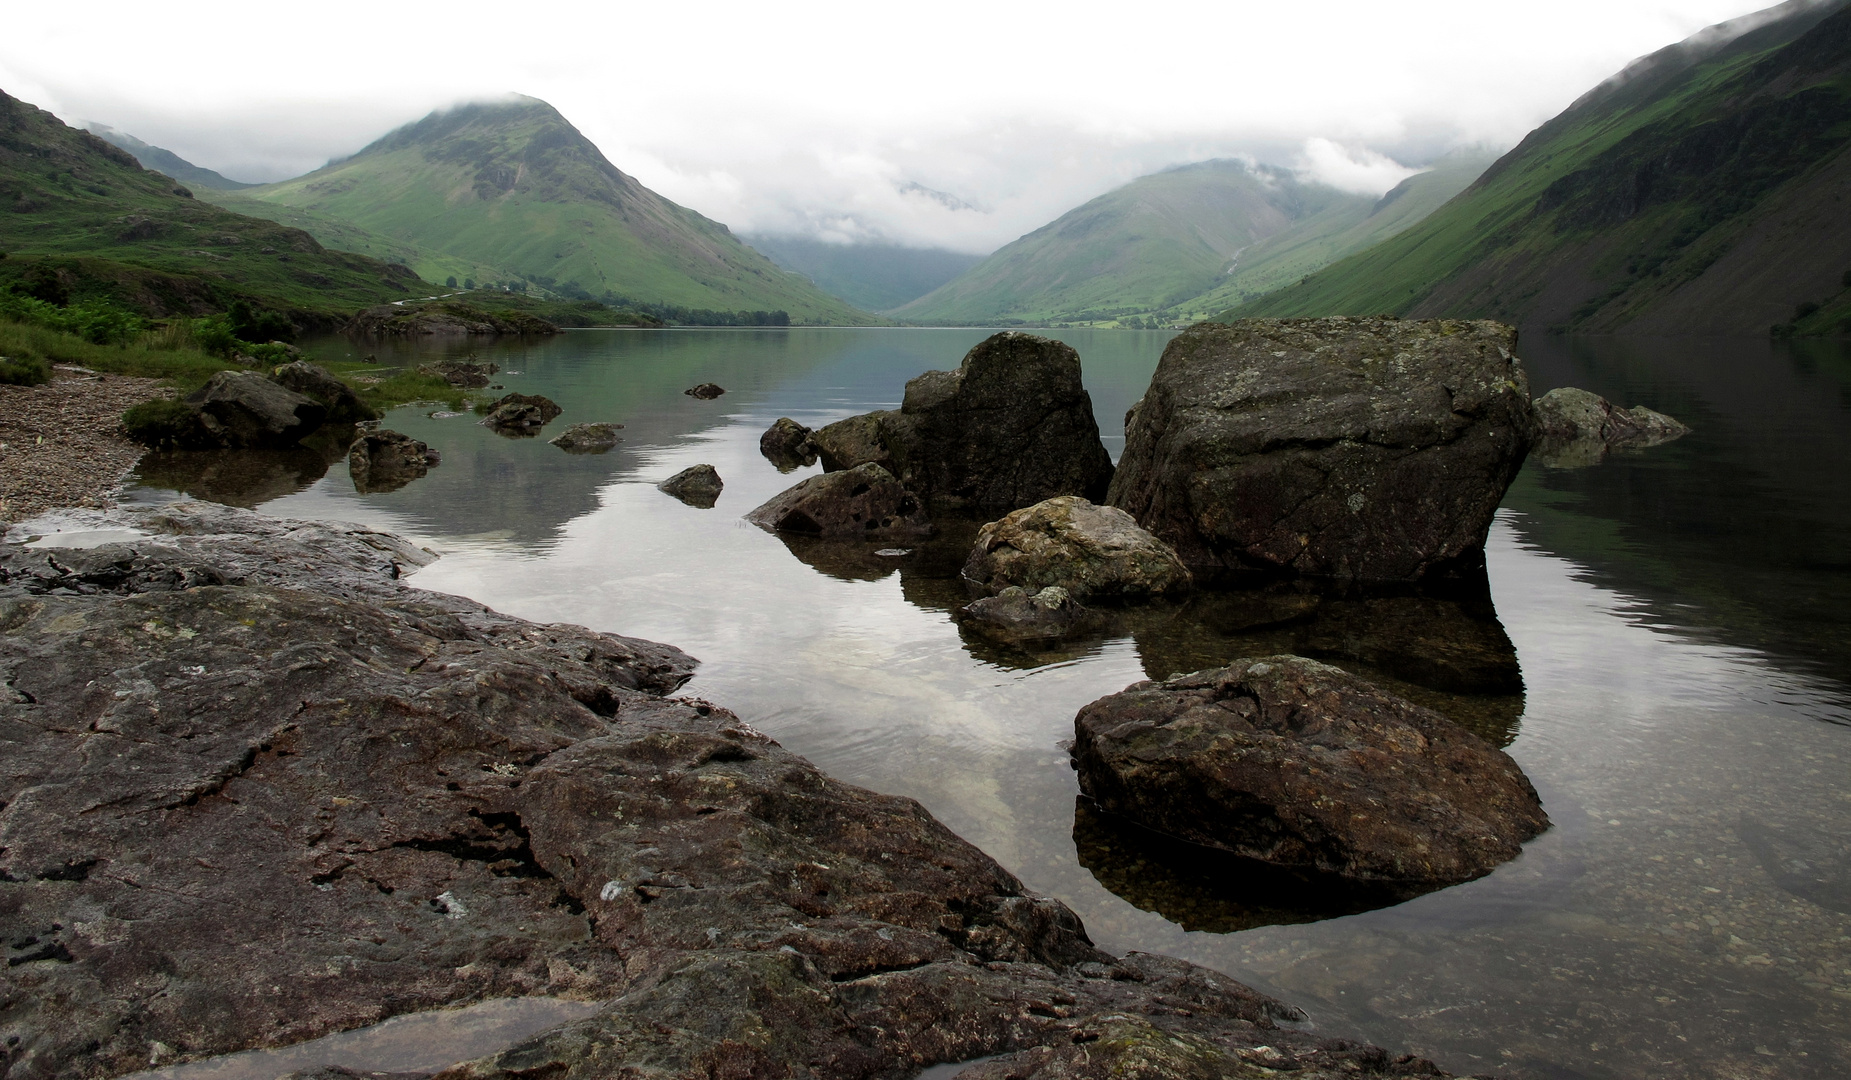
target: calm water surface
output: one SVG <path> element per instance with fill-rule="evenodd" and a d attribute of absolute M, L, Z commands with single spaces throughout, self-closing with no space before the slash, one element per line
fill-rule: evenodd
<path fill-rule="evenodd" d="M 898 403 L 906 378 L 954 365 L 983 332 L 942 330 L 577 331 L 543 343 L 447 343 L 376 350 L 387 365 L 470 351 L 501 363 L 505 388 L 549 395 L 565 407 L 561 420 L 623 422 L 625 441 L 607 455 L 568 456 L 540 439 L 508 439 L 430 406 L 398 409 L 387 423 L 442 450 L 443 465 L 399 492 L 358 496 L 342 465 L 282 459 L 254 472 L 149 461 L 137 497 L 158 500 L 178 486 L 280 515 L 352 520 L 414 536 L 447 553 L 415 583 L 470 596 L 506 612 L 675 643 L 704 661 L 686 692 L 723 704 L 840 778 L 918 800 L 1037 889 L 1071 904 L 1104 948 L 1165 951 L 1227 972 L 1306 1008 L 1319 1030 L 1418 1051 L 1454 1072 L 1519 1077 L 1838 1077 L 1851 1073 L 1851 402 L 1851 350 L 1748 342 L 1627 342 L 1526 337 L 1523 351 L 1537 392 L 1568 383 L 1675 414 L 1697 430 L 1683 441 L 1579 470 L 1526 466 L 1490 535 L 1487 580 L 1508 645 L 1481 604 L 1391 599 L 1430 636 L 1492 640 L 1521 664 L 1523 695 L 1451 681 L 1377 651 L 1343 660 L 1501 740 L 1534 781 L 1556 826 L 1492 876 L 1392 907 L 1332 918 L 1225 881 L 1086 814 L 1061 745 L 1080 706 L 1139 679 L 1317 642 L 1320 630 L 1252 630 L 1216 597 L 1124 613 L 1110 634 L 1041 654 L 967 641 L 954 622 L 959 535 L 894 558 L 860 547 L 789 545 L 739 517 L 814 469 L 782 475 L 757 454 L 757 435 L 780 415 L 811 425 Z M 1103 433 L 1116 457 L 1125 410 L 1145 388 L 1167 333 L 1061 331 L 1081 353 Z M 715 509 L 692 509 L 654 490 L 655 481 L 703 461 L 727 484 Z M 705 403 L 680 392 L 708 380 L 729 392 Z M 325 355 L 353 349 L 337 340 L 310 348 Z"/>

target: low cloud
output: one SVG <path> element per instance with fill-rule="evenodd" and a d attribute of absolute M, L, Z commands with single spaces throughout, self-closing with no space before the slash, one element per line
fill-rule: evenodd
<path fill-rule="evenodd" d="M 1350 193 L 1380 196 L 1420 170 L 1403 164 L 1386 155 L 1365 147 L 1343 146 L 1327 138 L 1313 137 L 1305 141 L 1295 168 L 1305 179 Z"/>

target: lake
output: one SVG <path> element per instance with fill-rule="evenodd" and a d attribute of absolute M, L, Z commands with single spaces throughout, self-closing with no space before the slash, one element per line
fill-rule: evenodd
<path fill-rule="evenodd" d="M 322 357 L 372 350 L 386 366 L 472 353 L 502 365 L 505 389 L 549 395 L 566 410 L 538 439 L 509 439 L 430 404 L 397 409 L 385 423 L 442 451 L 442 465 L 397 492 L 359 495 L 344 470 L 307 453 L 240 459 L 150 457 L 130 498 L 161 501 L 180 488 L 283 516 L 350 520 L 411 536 L 445 554 L 412 580 L 530 619 L 567 622 L 676 644 L 704 662 L 684 692 L 723 705 L 841 779 L 916 799 L 1039 891 L 1070 904 L 1102 948 L 1166 952 L 1221 970 L 1304 1008 L 1318 1031 L 1418 1052 L 1454 1072 L 1519 1077 L 1839 1077 L 1851 1072 L 1851 393 L 1851 348 L 1842 344 L 1523 338 L 1534 393 L 1569 384 L 1670 413 L 1696 429 L 1681 441 L 1573 470 L 1526 464 L 1490 533 L 1485 580 L 1467 596 L 1333 597 L 1310 625 L 1252 626 L 1215 595 L 1124 611 L 1100 636 L 1037 652 L 967 638 L 952 618 L 969 525 L 889 556 L 868 546 L 786 543 L 740 517 L 814 469 L 782 474 L 757 453 L 758 434 L 781 415 L 811 426 L 899 402 L 907 378 L 955 365 L 985 331 L 912 329 L 576 331 L 536 342 L 309 343 Z M 1357 914 L 1279 882 L 1236 878 L 1086 812 L 1063 747 L 1080 706 L 1138 680 L 1292 648 L 1368 673 L 1504 744 L 1539 790 L 1555 826 L 1488 878 Z M 1079 350 L 1107 448 L 1118 456 L 1124 410 L 1142 393 L 1169 333 L 1049 330 Z M 686 507 L 653 484 L 696 462 L 714 465 L 727 486 L 714 509 Z M 606 455 L 566 455 L 544 439 L 581 420 L 623 423 L 624 441 Z M 1431 662 L 1420 641 L 1467 642 L 1482 665 Z M 1478 675 L 1515 661 L 1522 687 Z M 701 381 L 727 388 L 712 402 L 681 393 Z"/>

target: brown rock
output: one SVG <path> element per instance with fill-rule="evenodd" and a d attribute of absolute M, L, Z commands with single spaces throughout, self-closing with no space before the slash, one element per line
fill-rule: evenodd
<path fill-rule="evenodd" d="M 493 402 L 489 412 L 481 423 L 503 433 L 530 434 L 560 415 L 562 411 L 558 405 L 545 396 L 509 393 Z"/>
<path fill-rule="evenodd" d="M 1136 599 L 1186 590 L 1192 585 L 1192 575 L 1169 546 L 1138 526 L 1131 516 L 1118 508 L 1097 506 L 1078 496 L 1059 496 L 1013 512 L 982 527 L 961 576 L 973 589 L 994 594 L 1011 585 L 1033 590 L 1057 585 L 1078 600 L 1097 598 Z"/>
<path fill-rule="evenodd" d="M 761 454 L 783 473 L 814 464 L 818 456 L 817 449 L 811 442 L 812 430 L 788 418 L 780 417 L 762 434 L 759 442 Z"/>
<path fill-rule="evenodd" d="M 723 490 L 723 482 L 714 467 L 708 464 L 697 464 L 678 473 L 657 485 L 658 489 L 689 505 L 701 508 L 712 508 Z"/>
<path fill-rule="evenodd" d="M 921 536 L 931 531 L 918 499 L 905 489 L 887 470 L 870 463 L 849 470 L 813 476 L 784 491 L 746 515 L 746 520 L 770 531 L 800 533 L 828 538 Z"/>
<path fill-rule="evenodd" d="M 1550 824 L 1528 779 L 1508 756 L 1438 714 L 1387 693 L 1341 670 L 1296 656 L 1272 656 L 1133 687 L 1090 704 L 1077 715 L 1073 755 L 1082 790 L 1104 810 L 1171 836 L 1279 865 L 1308 868 L 1412 894 L 1482 876 L 1519 853 L 1522 844 Z"/>
<path fill-rule="evenodd" d="M 363 433 L 351 446 L 348 456 L 349 469 L 356 491 L 364 494 L 394 491 L 427 474 L 429 468 L 439 463 L 440 455 L 421 441 L 388 429 L 376 429 Z"/>
<path fill-rule="evenodd" d="M 684 394 L 703 400 L 710 400 L 723 395 L 726 390 L 714 383 L 703 383 L 684 391 Z"/>

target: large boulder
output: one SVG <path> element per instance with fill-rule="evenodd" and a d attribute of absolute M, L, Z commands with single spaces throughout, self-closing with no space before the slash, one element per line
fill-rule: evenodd
<path fill-rule="evenodd" d="M 783 473 L 814 464 L 819 456 L 811 440 L 813 430 L 786 417 L 780 417 L 760 436 L 760 453 Z"/>
<path fill-rule="evenodd" d="M 440 455 L 425 443 L 398 432 L 385 429 L 377 429 L 363 433 L 350 447 L 348 457 L 350 475 L 356 490 L 363 494 L 389 492 L 403 487 L 411 481 L 427 474 L 429 468 L 439 463 Z"/>
<path fill-rule="evenodd" d="M 1405 896 L 1482 876 L 1519 853 L 1522 844 L 1549 826 L 1533 786 L 1509 756 L 1449 720 L 1331 666 L 1290 655 L 1238 660 L 1229 666 L 1132 686 L 1080 710 L 1072 754 L 1082 791 L 1106 811 L 1174 837 L 1261 861 L 1323 872 Z"/>
<path fill-rule="evenodd" d="M 982 527 L 961 574 L 965 582 L 975 590 L 996 595 L 1011 586 L 1034 590 L 1057 585 L 1079 601 L 1094 598 L 1137 599 L 1189 589 L 1193 577 L 1172 548 L 1142 528 L 1122 509 L 1096 505 L 1078 496 L 1059 496 L 1011 513 Z"/>
<path fill-rule="evenodd" d="M 231 448 L 275 448 L 293 445 L 323 425 L 328 410 L 319 402 L 251 371 L 222 371 L 214 374 L 206 385 L 183 399 L 196 410 L 201 427 L 220 445 Z"/>
<path fill-rule="evenodd" d="M 716 469 L 710 464 L 696 464 L 657 484 L 658 489 L 687 504 L 699 508 L 713 508 L 723 489 L 723 482 Z"/>
<path fill-rule="evenodd" d="M 1144 398 L 1128 413 L 1125 448 L 1107 500 L 1170 543 L 1192 568 L 1216 570 L 1256 567 L 1320 576 L 1385 581 L 1412 580 L 1481 548 L 1494 513 L 1532 443 L 1536 427 L 1512 328 L 1491 321 L 1405 320 L 1380 317 L 1270 320 L 1198 325 L 1170 341 Z"/>
<path fill-rule="evenodd" d="M 746 515 L 746 520 L 770 531 L 797 533 L 828 538 L 925 536 L 931 529 L 918 498 L 908 491 L 890 472 L 871 462 L 851 469 L 810 477 L 776 496 Z"/>
<path fill-rule="evenodd" d="M 1063 343 L 1014 331 L 996 334 L 972 348 L 956 371 L 930 371 L 908 382 L 900 411 L 865 414 L 824 427 L 811 437 L 828 470 L 846 469 L 870 462 L 881 465 L 934 508 L 993 512 L 1014 509 L 1062 494 L 1102 500 L 1113 470 L 1100 438 L 1090 398 L 1082 383 L 1079 354 Z"/>
<path fill-rule="evenodd" d="M 379 419 L 379 412 L 363 400 L 350 386 L 319 366 L 299 360 L 275 368 L 272 373 L 273 381 L 297 393 L 318 401 L 326 410 L 325 422 L 331 424 L 354 424 Z"/>
<path fill-rule="evenodd" d="M 489 411 L 481 423 L 502 433 L 513 434 L 531 434 L 561 414 L 562 409 L 550 399 L 540 395 L 509 393 L 490 404 Z"/>
<path fill-rule="evenodd" d="M 1594 392 L 1571 387 L 1553 389 L 1532 403 L 1540 434 L 1536 453 L 1546 466 L 1568 468 L 1599 463 L 1614 449 L 1640 449 L 1667 443 L 1690 433 L 1690 428 L 1674 418 L 1642 406 L 1619 408 Z"/>

